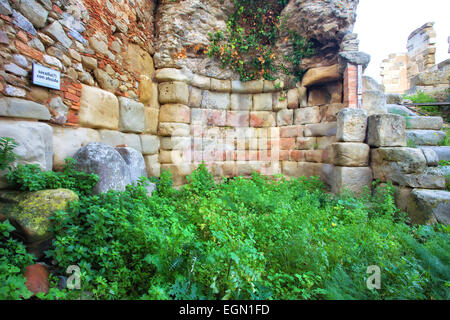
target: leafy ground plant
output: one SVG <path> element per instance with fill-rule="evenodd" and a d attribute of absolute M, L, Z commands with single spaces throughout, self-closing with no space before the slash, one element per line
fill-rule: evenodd
<path fill-rule="evenodd" d="M 63 290 L 57 294 L 66 298 L 79 298 L 81 294 L 94 299 L 449 299 L 450 270 L 448 265 L 450 244 L 448 227 L 410 226 L 405 216 L 394 205 L 394 189 L 391 185 L 359 198 L 346 194 L 336 197 L 327 194 L 318 178 L 288 180 L 283 177 L 265 178 L 255 173 L 251 179 L 238 177 L 216 184 L 211 175 L 202 164 L 188 179 L 189 183 L 178 190 L 173 189 L 170 172 L 163 172 L 152 197 L 147 197 L 143 180 L 138 186 L 129 186 L 125 192 L 114 192 L 93 196 L 83 196 L 65 212 L 58 212 L 53 220 L 56 236 L 48 257 L 56 261 L 62 273 L 69 265 L 78 265 L 81 270 L 81 290 Z M 377 265 L 381 271 L 381 290 L 367 289 L 367 267 Z"/>

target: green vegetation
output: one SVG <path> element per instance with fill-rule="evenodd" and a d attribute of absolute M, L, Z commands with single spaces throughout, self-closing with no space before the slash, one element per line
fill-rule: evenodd
<path fill-rule="evenodd" d="M 142 179 L 137 186 L 128 186 L 124 192 L 112 191 L 98 195 L 90 195 L 87 189 L 93 186 L 94 178 L 64 185 L 80 193 L 80 200 L 72 203 L 67 211 L 56 212 L 53 221 L 54 242 L 45 256 L 57 264 L 56 274 L 64 275 L 68 266 L 79 265 L 81 272 L 81 290 L 58 290 L 54 280 L 49 295 L 39 294 L 40 299 L 78 299 L 83 296 L 95 299 L 449 299 L 450 271 L 448 264 L 450 257 L 450 228 L 442 226 L 409 226 L 406 216 L 394 206 L 394 187 L 376 188 L 373 195 L 367 191 L 360 199 L 348 194 L 337 196 L 327 194 L 319 178 L 303 178 L 288 180 L 281 176 L 268 178 L 255 173 L 250 180 L 239 177 L 216 183 L 203 164 L 187 178 L 189 183 L 177 190 L 173 186 L 170 172 L 163 172 L 152 197 L 147 196 L 145 187 L 146 179 Z M 23 245 L 11 238 L 12 225 L 7 222 L 0 225 L 0 269 L 0 296 L 11 299 L 28 298 L 29 294 L 23 286 L 22 268 L 31 262 L 31 257 L 25 253 Z M 42 183 L 42 171 L 31 166 L 24 166 L 11 174 L 18 187 L 26 190 L 52 187 L 48 182 Z M 366 285 L 368 266 L 377 265 L 381 270 L 381 290 L 368 289 Z M 73 173 L 57 175 L 58 179 L 71 180 Z"/>
<path fill-rule="evenodd" d="M 62 188 L 74 190 L 79 195 L 89 195 L 92 189 L 98 181 L 98 176 L 92 174 L 88 174 L 74 170 L 75 160 L 71 158 L 65 160 L 66 163 L 62 172 L 57 172 L 49 171 L 45 172 L 41 171 L 38 165 L 25 165 L 19 164 L 15 170 L 8 173 L 7 178 L 11 186 L 23 191 L 35 191 L 47 189 L 57 189 Z"/>
<path fill-rule="evenodd" d="M 235 10 L 227 22 L 227 32 L 218 31 L 214 34 L 210 33 L 211 43 L 208 52 L 209 57 L 216 57 L 221 61 L 223 69 L 229 67 L 240 75 L 241 81 L 246 81 L 264 78 L 268 80 L 275 80 L 274 74 L 279 70 L 288 75 L 293 75 L 297 80 L 301 80 L 304 71 L 300 68 L 302 58 L 313 56 L 314 50 L 312 44 L 292 30 L 287 30 L 280 16 L 282 10 L 287 4 L 288 0 L 234 0 Z M 283 65 L 277 65 L 274 50 L 275 44 L 281 37 L 292 44 L 293 54 L 284 58 L 287 62 L 291 62 L 293 66 L 292 71 Z"/>
<path fill-rule="evenodd" d="M 0 171 L 7 169 L 11 169 L 10 164 L 14 162 L 15 161 L 17 157 L 13 150 L 18 146 L 14 139 L 6 137 L 0 137 Z"/>
<path fill-rule="evenodd" d="M 33 257 L 27 253 L 24 245 L 19 241 L 12 238 L 11 234 L 15 229 L 8 220 L 0 223 L 0 300 L 13 300 L 30 298 L 32 294 L 25 286 L 25 278 L 23 275 L 27 266 L 33 264 Z"/>
<path fill-rule="evenodd" d="M 440 142 L 439 141 L 439 146 L 450 146 L 450 127 L 444 127 L 442 130 L 446 133 L 446 137 Z"/>

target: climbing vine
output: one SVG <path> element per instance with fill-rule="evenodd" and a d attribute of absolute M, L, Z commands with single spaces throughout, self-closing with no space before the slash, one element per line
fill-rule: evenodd
<path fill-rule="evenodd" d="M 304 71 L 300 68 L 302 58 L 314 55 L 314 50 L 312 44 L 292 30 L 287 30 L 280 16 L 282 10 L 287 4 L 289 0 L 234 0 L 235 10 L 228 20 L 226 31 L 219 31 L 209 34 L 211 42 L 208 52 L 209 57 L 216 57 L 222 62 L 222 68 L 230 68 L 238 73 L 242 81 L 246 81 L 258 79 L 275 80 L 274 74 L 280 70 L 286 74 L 295 76 L 300 81 Z M 282 34 L 287 34 L 282 41 L 291 41 L 293 49 L 293 54 L 284 58 L 286 62 L 291 62 L 293 66 L 291 70 L 284 65 L 276 62 L 276 56 L 273 49 Z"/>

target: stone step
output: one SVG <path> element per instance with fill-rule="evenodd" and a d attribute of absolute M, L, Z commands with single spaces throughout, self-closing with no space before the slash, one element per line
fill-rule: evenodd
<path fill-rule="evenodd" d="M 406 130 L 406 133 L 407 141 L 411 142 L 418 146 L 437 146 L 444 140 L 446 136 L 445 132 L 441 131 L 433 130 Z"/>
<path fill-rule="evenodd" d="M 446 225 L 450 224 L 450 192 L 441 190 L 415 189 L 410 194 L 407 206 L 407 211 L 413 223 L 426 224 L 441 223 Z"/>
<path fill-rule="evenodd" d="M 446 160 L 446 161 L 450 161 L 450 146 L 425 146 L 420 148 L 425 149 L 432 149 L 437 155 L 439 159 L 439 161 Z"/>
<path fill-rule="evenodd" d="M 404 106 L 395 104 L 387 104 L 387 109 L 389 113 L 400 115 L 407 117 L 417 117 L 418 115 L 409 109 Z"/>
<path fill-rule="evenodd" d="M 440 117 L 414 116 L 412 117 L 406 117 L 406 128 L 409 129 L 432 130 L 441 130 L 443 126 L 443 119 L 444 118 Z"/>

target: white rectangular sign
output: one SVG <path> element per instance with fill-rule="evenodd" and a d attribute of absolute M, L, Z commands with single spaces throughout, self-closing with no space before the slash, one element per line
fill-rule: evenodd
<path fill-rule="evenodd" d="M 33 84 L 53 89 L 60 90 L 61 81 L 61 77 L 60 72 L 46 67 L 38 64 L 33 63 L 32 80 Z"/>

